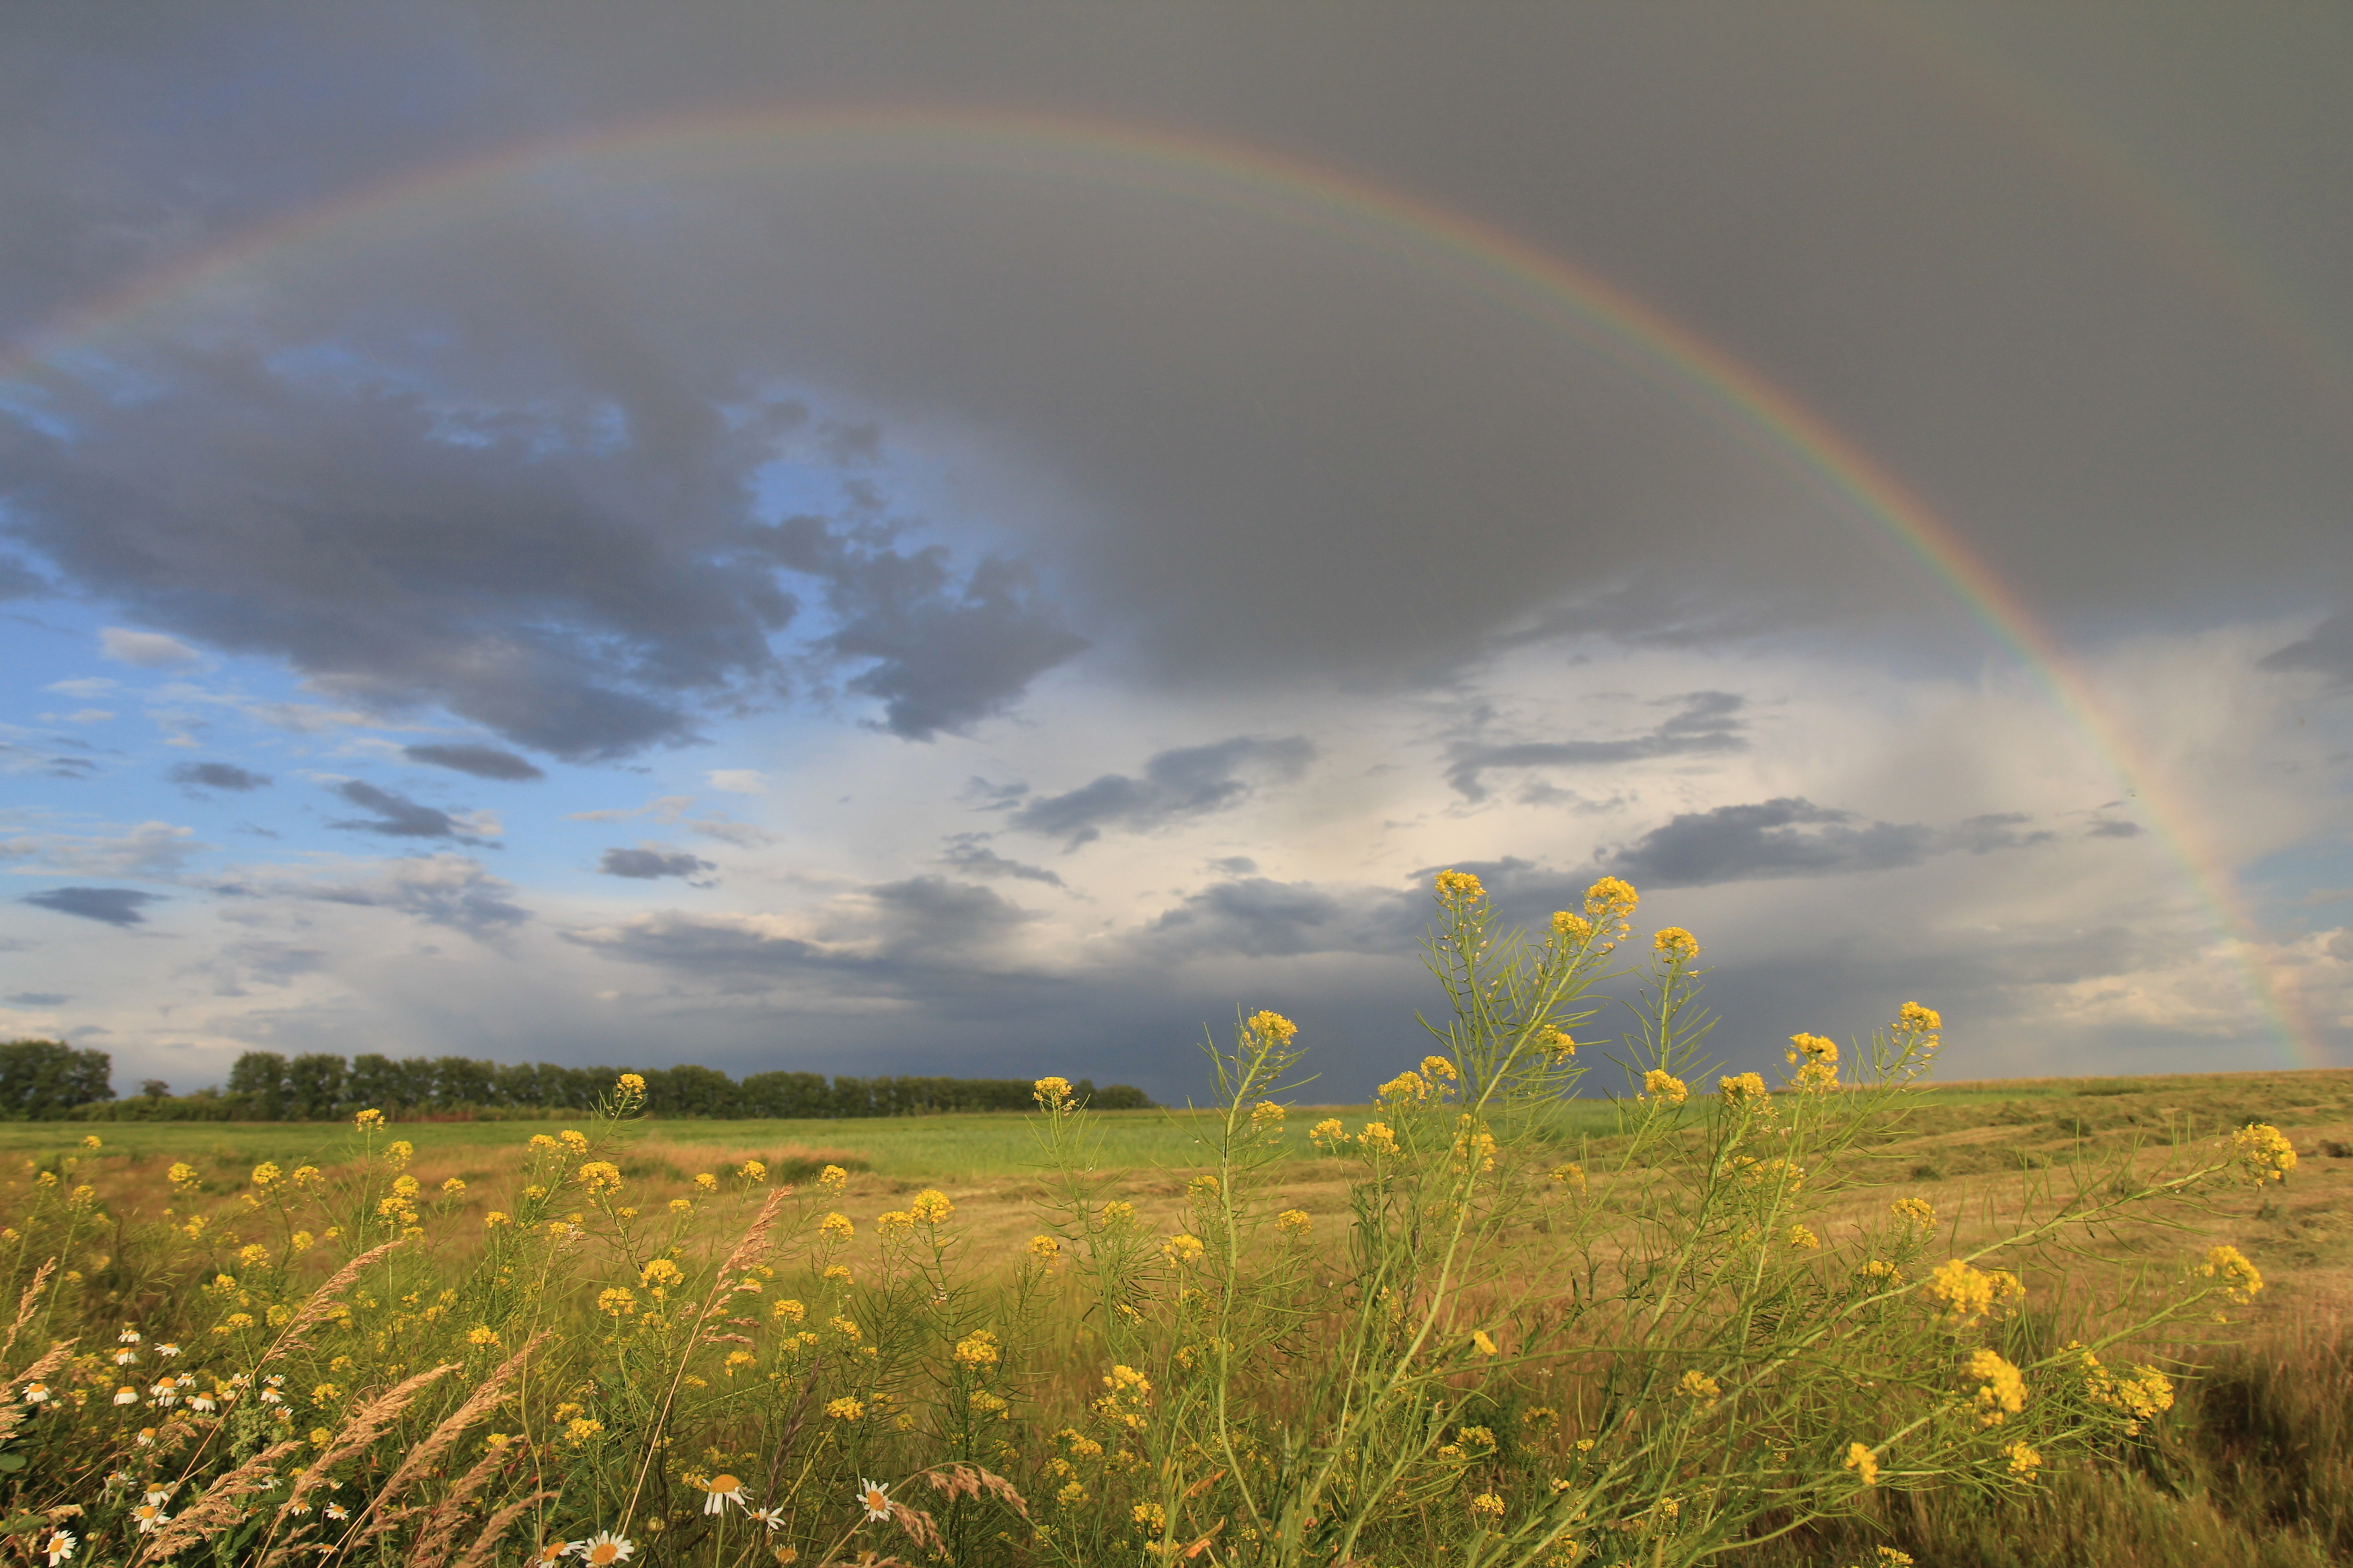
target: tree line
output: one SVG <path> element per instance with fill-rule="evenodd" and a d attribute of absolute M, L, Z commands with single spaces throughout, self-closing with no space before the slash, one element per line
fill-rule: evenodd
<path fill-rule="evenodd" d="M 393 1058 L 381 1055 L 243 1053 L 233 1065 L 225 1087 L 174 1097 L 161 1080 L 146 1080 L 136 1097 L 118 1099 L 111 1086 L 110 1055 L 42 1039 L 0 1044 L 0 1116 L 7 1119 L 290 1121 L 333 1121 L 370 1107 L 395 1118 L 427 1116 L 530 1117 L 587 1110 L 610 1091 L 620 1071 L 638 1070 L 647 1082 L 647 1111 L 653 1116 L 714 1119 L 848 1119 L 1031 1109 L 1031 1079 L 916 1076 L 849 1077 L 783 1070 L 751 1074 L 740 1080 L 702 1066 L 638 1068 L 503 1063 L 457 1057 Z M 1099 1110 L 1144 1109 L 1154 1103 L 1140 1089 L 1119 1084 L 1098 1089 L 1082 1078 L 1073 1088 Z"/>

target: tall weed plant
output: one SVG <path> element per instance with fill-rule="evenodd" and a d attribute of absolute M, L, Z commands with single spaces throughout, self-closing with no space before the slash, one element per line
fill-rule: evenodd
<path fill-rule="evenodd" d="M 655 1203 L 628 1172 L 646 1085 L 628 1073 L 580 1126 L 534 1137 L 494 1193 L 417 1177 L 412 1147 L 368 1110 L 332 1165 L 259 1165 L 228 1195 L 178 1163 L 158 1194 L 101 1192 L 104 1144 L 23 1170 L 6 1190 L 0 1251 L 20 1305 L 0 1347 L 0 1558 L 37 1563 L 891 1563 L 1472 1565 L 1683 1564 L 1876 1537 L 1894 1496 L 2011 1502 L 2135 1462 L 2174 1405 L 2174 1379 L 2131 1351 L 2250 1301 L 2263 1281 L 2232 1248 L 2121 1277 L 2094 1311 L 2062 1314 L 2059 1286 L 2083 1253 L 2167 1240 L 2229 1184 L 2278 1180 L 2295 1155 L 2271 1128 L 2052 1173 L 1995 1229 L 1905 1197 L 1853 1222 L 1872 1134 L 1899 1115 L 1936 1052 L 1942 1020 L 1916 1005 L 1855 1047 L 1795 1036 L 1786 1081 L 1708 1073 L 1697 940 L 1670 927 L 1629 958 L 1636 890 L 1608 878 L 1537 935 L 1502 929 L 1474 876 L 1440 873 L 1427 958 L 1446 999 L 1424 1057 L 1383 1084 L 1370 1117 L 1292 1126 L 1303 1051 L 1291 1022 L 1261 1011 L 1208 1053 L 1217 1105 L 1174 1229 L 1147 1225 L 1079 1091 L 1057 1076 L 1035 1085 L 1042 1198 L 1036 1234 L 1015 1257 L 980 1257 L 944 1192 L 855 1217 L 839 1166 L 789 1187 L 752 1159 Z M 1571 1146 L 1559 1108 L 1606 1061 L 1622 1080 L 1618 1137 Z M 1346 1173 L 1345 1211 L 1317 1217 L 1284 1195 L 1301 1141 Z"/>

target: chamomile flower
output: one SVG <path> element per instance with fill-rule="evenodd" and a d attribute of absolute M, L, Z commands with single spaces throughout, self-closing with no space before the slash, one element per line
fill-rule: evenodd
<path fill-rule="evenodd" d="M 890 1516 L 889 1483 L 879 1483 L 862 1477 L 858 1499 L 868 1521 L 880 1521 Z"/>
<path fill-rule="evenodd" d="M 744 1506 L 743 1481 L 731 1473 L 722 1473 L 711 1479 L 706 1487 L 707 1496 L 703 1510 L 706 1515 L 721 1514 L 729 1500 Z"/>
<path fill-rule="evenodd" d="M 585 1563 L 598 1568 L 626 1561 L 637 1550 L 634 1543 L 610 1531 L 601 1531 L 588 1539 L 572 1545 L 571 1551 Z"/>

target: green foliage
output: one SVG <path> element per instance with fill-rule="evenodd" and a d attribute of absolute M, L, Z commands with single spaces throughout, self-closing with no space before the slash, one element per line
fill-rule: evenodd
<path fill-rule="evenodd" d="M 106 1052 L 90 1049 L 78 1050 L 60 1042 L 27 1039 L 0 1043 L 0 1116 L 16 1121 L 56 1117 L 77 1107 L 114 1098 L 111 1084 L 111 1058 Z"/>

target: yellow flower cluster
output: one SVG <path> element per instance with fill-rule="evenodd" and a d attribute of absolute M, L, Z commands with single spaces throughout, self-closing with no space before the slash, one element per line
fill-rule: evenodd
<path fill-rule="evenodd" d="M 1643 1096 L 1668 1105 L 1681 1105 L 1688 1099 L 1688 1088 L 1684 1082 L 1662 1068 L 1653 1068 L 1644 1073 Z"/>
<path fill-rule="evenodd" d="M 1890 1215 L 1898 1224 L 1915 1230 L 1925 1230 L 1934 1226 L 1936 1220 L 1934 1205 L 1929 1200 L 1916 1196 L 1897 1199 L 1889 1205 Z"/>
<path fill-rule="evenodd" d="M 1059 1256 L 1060 1245 L 1058 1239 L 1051 1236 L 1043 1234 L 1032 1237 L 1026 1249 L 1031 1256 L 1050 1262 Z"/>
<path fill-rule="evenodd" d="M 1769 1104 L 1769 1092 L 1761 1076 L 1754 1072 L 1719 1078 L 1719 1095 L 1727 1110 L 1737 1110 Z"/>
<path fill-rule="evenodd" d="M 1298 1033 L 1297 1025 L 1275 1012 L 1262 1010 L 1245 1020 L 1244 1029 L 1251 1036 L 1273 1047 L 1287 1046 Z"/>
<path fill-rule="evenodd" d="M 1163 1244 L 1162 1254 L 1171 1263 L 1180 1267 L 1189 1266 L 1198 1263 L 1204 1256 L 1205 1247 L 1200 1239 L 1189 1234 L 1181 1233 L 1171 1237 Z"/>
<path fill-rule="evenodd" d="M 1577 1048 L 1577 1043 L 1567 1033 L 1555 1026 L 1546 1026 L 1536 1036 L 1535 1042 L 1537 1048 L 1553 1058 L 1556 1064 L 1574 1057 Z"/>
<path fill-rule="evenodd" d="M 2227 1142 L 2227 1152 L 2243 1170 L 2246 1179 L 2256 1185 L 2283 1181 L 2286 1173 L 2295 1168 L 2298 1157 L 2289 1140 L 2275 1127 L 2266 1123 L 2253 1123 L 2239 1129 Z"/>
<path fill-rule="evenodd" d="M 910 1205 L 910 1211 L 918 1223 L 934 1226 L 944 1224 L 954 1215 L 954 1205 L 944 1194 L 934 1189 L 926 1189 L 916 1195 Z"/>
<path fill-rule="evenodd" d="M 1107 1421 L 1139 1431 L 1146 1424 L 1145 1412 L 1151 1392 L 1151 1384 L 1144 1373 L 1132 1367 L 1115 1363 L 1111 1373 L 1101 1380 L 1107 1392 L 1093 1402 L 1092 1408 Z"/>
<path fill-rule="evenodd" d="M 961 1365 L 976 1368 L 996 1365 L 1001 1358 L 996 1334 L 985 1330 L 977 1331 L 956 1342 L 953 1352 L 954 1358 Z"/>
<path fill-rule="evenodd" d="M 2134 1366 L 2129 1374 L 2119 1374 L 2105 1367 L 2090 1349 L 2072 1344 L 2069 1348 L 2078 1352 L 2084 1374 L 2084 1391 L 2087 1399 L 2126 1414 L 2125 1433 L 2137 1436 L 2142 1424 L 2170 1409 L 2176 1400 L 2172 1381 L 2156 1368 L 2143 1364 Z"/>
<path fill-rule="evenodd" d="M 1802 1224 L 1790 1226 L 1786 1235 L 1787 1245 L 1795 1250 L 1819 1250 L 1821 1244 L 1817 1235 L 1808 1226 Z"/>
<path fill-rule="evenodd" d="M 1304 1210 L 1293 1208 L 1282 1211 L 1277 1217 L 1277 1226 L 1285 1236 L 1304 1237 L 1312 1227 L 1312 1218 Z"/>
<path fill-rule="evenodd" d="M 1961 1259 L 1951 1259 L 1935 1268 L 1921 1288 L 1923 1296 L 1935 1304 L 1940 1315 L 1958 1326 L 1968 1327 L 1988 1317 L 2004 1317 L 2024 1298 L 2025 1289 L 2016 1276 L 2005 1270 L 1980 1271 Z"/>
<path fill-rule="evenodd" d="M 1839 1068 L 1839 1047 L 1829 1038 L 1807 1033 L 1792 1036 L 1787 1059 L 1798 1068 L 1790 1079 L 1793 1086 L 1802 1091 L 1824 1090 L 1835 1086 Z"/>
<path fill-rule="evenodd" d="M 2031 1477 L 2043 1464 L 2040 1451 L 2023 1442 L 2010 1444 L 2003 1451 L 2010 1460 L 2009 1468 L 2011 1474 L 2022 1478 Z"/>
<path fill-rule="evenodd" d="M 1058 1075 L 1052 1075 L 1037 1079 L 1033 1085 L 1033 1098 L 1041 1109 L 1052 1112 L 1070 1110 L 1074 1104 L 1074 1089 L 1070 1080 Z"/>
<path fill-rule="evenodd" d="M 1682 927 L 1666 927 L 1654 935 L 1652 951 L 1670 964 L 1683 963 L 1697 956 L 1700 947 L 1694 934 Z"/>
<path fill-rule="evenodd" d="M 1589 887 L 1585 901 L 1585 912 L 1598 927 L 1618 926 L 1621 935 L 1628 928 L 1630 917 L 1639 902 L 1639 894 L 1632 886 L 1615 877 L 1603 877 Z"/>
<path fill-rule="evenodd" d="M 1711 1408 L 1721 1399 L 1721 1387 L 1715 1380 L 1694 1369 L 1684 1372 L 1677 1385 L 1677 1394 L 1693 1401 L 1704 1410 Z"/>
<path fill-rule="evenodd" d="M 610 1162 L 597 1161 L 583 1164 L 576 1173 L 576 1181 L 593 1195 L 602 1196 L 618 1191 L 623 1184 L 622 1174 L 617 1165 Z"/>
<path fill-rule="evenodd" d="M 1433 879 L 1436 897 L 1444 902 L 1454 903 L 1477 900 L 1484 896 L 1483 885 L 1475 874 L 1448 869 L 1438 872 Z"/>
<path fill-rule="evenodd" d="M 2249 1303 L 2264 1288 L 2262 1277 L 2253 1265 L 2234 1247 L 2225 1245 L 2211 1248 L 2200 1273 L 2222 1284 L 2232 1301 L 2243 1305 Z"/>
<path fill-rule="evenodd" d="M 1880 1468 L 1876 1457 L 1869 1447 L 1860 1442 L 1850 1443 L 1842 1463 L 1842 1468 L 1855 1471 L 1864 1487 L 1875 1486 Z"/>
<path fill-rule="evenodd" d="M 1991 1349 L 1980 1349 L 1972 1352 L 1964 1366 L 1967 1378 L 1979 1384 L 1973 1400 L 1981 1425 L 1989 1426 L 2003 1424 L 2009 1415 L 2022 1411 L 2029 1392 L 2020 1369 Z"/>
<path fill-rule="evenodd" d="M 1349 1142 L 1342 1122 L 1337 1118 L 1327 1118 L 1317 1122 L 1310 1131 L 1310 1141 L 1313 1145 L 1324 1152 L 1336 1152 Z"/>

